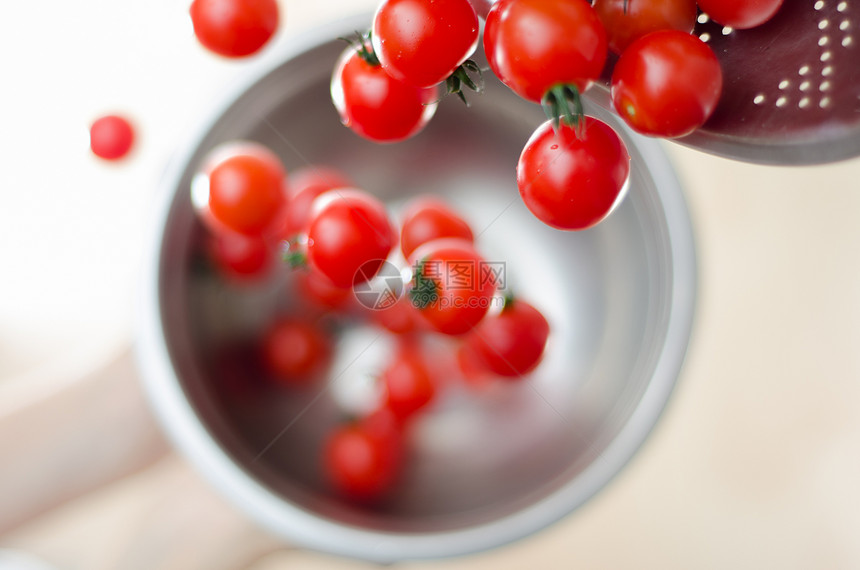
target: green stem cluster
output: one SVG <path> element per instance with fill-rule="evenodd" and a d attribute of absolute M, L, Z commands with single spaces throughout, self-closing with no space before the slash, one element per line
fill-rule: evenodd
<path fill-rule="evenodd" d="M 458 96 L 463 103 L 469 106 L 468 102 L 463 91 L 464 87 L 477 93 L 482 92 L 484 87 L 482 71 L 476 62 L 472 60 L 467 60 L 457 68 L 454 72 L 446 81 L 447 93 Z M 476 75 L 476 79 L 472 79 L 472 75 Z"/>
<path fill-rule="evenodd" d="M 552 121 L 554 128 L 557 132 L 563 119 L 568 125 L 573 127 L 579 135 L 584 125 L 585 117 L 581 93 L 575 85 L 560 84 L 551 88 L 542 98 L 541 105 L 547 117 Z"/>

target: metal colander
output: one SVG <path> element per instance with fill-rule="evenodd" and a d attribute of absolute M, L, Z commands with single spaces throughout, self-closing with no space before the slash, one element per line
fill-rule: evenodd
<path fill-rule="evenodd" d="M 748 30 L 733 30 L 711 21 L 706 14 L 700 13 L 694 33 L 713 48 L 723 66 L 724 90 L 716 111 L 704 127 L 677 142 L 714 154 L 745 161 L 772 164 L 811 164 L 831 162 L 860 155 L 860 0 L 786 0 L 775 17 L 764 25 Z M 615 57 L 611 56 L 602 81 L 587 92 L 586 99 L 606 108 L 611 108 L 608 86 Z M 479 14 L 485 16 L 494 2 L 490 0 L 472 0 Z"/>

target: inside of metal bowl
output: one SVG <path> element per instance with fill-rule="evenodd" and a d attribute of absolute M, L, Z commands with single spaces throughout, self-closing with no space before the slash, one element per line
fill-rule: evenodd
<path fill-rule="evenodd" d="M 332 40 L 300 53 L 255 83 L 215 122 L 200 144 L 176 188 L 161 245 L 158 290 L 164 341 L 184 395 L 217 447 L 250 479 L 266 488 L 279 501 L 339 525 L 397 534 L 456 532 L 485 525 L 538 506 L 557 518 L 586 498 L 616 472 L 650 428 L 672 386 L 686 343 L 692 298 L 684 300 L 685 322 L 680 338 L 667 339 L 670 322 L 677 317 L 677 271 L 660 185 L 675 187 L 674 178 L 658 179 L 643 157 L 640 141 L 623 130 L 633 159 L 629 196 L 606 222 L 584 232 L 561 232 L 543 225 L 523 206 L 516 188 L 515 166 L 523 145 L 543 118 L 540 108 L 516 97 L 487 73 L 485 93 L 473 96 L 471 109 L 451 97 L 442 102 L 435 118 L 417 138 L 390 146 L 365 142 L 341 125 L 329 98 L 329 73 L 344 44 Z M 225 283 L 199 263 L 202 229 L 195 217 L 188 190 L 196 165 L 212 147 L 234 139 L 258 140 L 278 152 L 289 169 L 312 163 L 340 167 L 360 185 L 395 206 L 413 194 L 431 192 L 444 196 L 467 217 L 487 258 L 506 262 L 506 284 L 540 308 L 551 322 L 552 334 L 544 362 L 527 381 L 503 384 L 479 393 L 453 385 L 412 433 L 407 471 L 393 495 L 374 508 L 353 505 L 332 495 L 319 472 L 321 441 L 342 414 L 335 400 L 336 385 L 350 370 L 335 370 L 329 383 L 303 391 L 280 390 L 262 381 L 253 343 L 273 313 L 292 303 L 286 269 L 263 285 L 241 287 Z M 351 342 L 385 346 L 386 338 L 359 331 Z M 673 343 L 678 362 L 657 374 L 669 342 Z M 635 431 L 621 457 L 611 448 L 625 430 Z M 693 266 L 682 269 L 692 284 Z M 617 125 L 599 109 L 594 113 Z"/>

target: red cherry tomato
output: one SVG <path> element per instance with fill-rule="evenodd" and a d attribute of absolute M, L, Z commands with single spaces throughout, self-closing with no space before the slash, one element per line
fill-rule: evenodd
<path fill-rule="evenodd" d="M 500 376 L 510 378 L 518 378 L 532 371 L 541 361 L 549 334 L 550 328 L 546 318 L 533 306 L 521 300 L 507 302 L 501 313 L 487 317 L 469 334 L 467 345 L 478 357 L 481 364 L 488 370 Z"/>
<path fill-rule="evenodd" d="M 327 334 L 316 324 L 300 319 L 285 317 L 277 320 L 265 331 L 262 344 L 264 361 L 270 371 L 278 380 L 286 385 L 301 386 L 314 379 L 326 366 L 331 350 L 331 342 Z"/>
<path fill-rule="evenodd" d="M 622 53 L 630 43 L 650 32 L 667 29 L 672 29 L 691 33 L 696 23 L 697 11 L 696 0 L 594 0 L 593 7 L 606 28 L 609 48 L 616 53 Z"/>
<path fill-rule="evenodd" d="M 749 29 L 763 24 L 774 16 L 782 5 L 783 0 L 698 0 L 698 4 L 702 11 L 719 24 L 737 29 Z"/>
<path fill-rule="evenodd" d="M 220 56 L 235 58 L 248 56 L 260 50 L 271 38 L 278 26 L 279 20 L 278 4 L 276 0 L 193 0 L 190 8 L 190 12 L 195 34 L 202 45 Z"/>
<path fill-rule="evenodd" d="M 403 439 L 398 422 L 391 416 L 390 412 L 379 412 L 359 422 L 342 425 L 334 430 L 327 438 L 323 454 L 323 470 L 326 478 L 337 492 L 349 499 L 360 502 L 370 502 L 379 500 L 394 487 L 402 471 L 403 449 Z"/>
<path fill-rule="evenodd" d="M 222 273 L 229 278 L 241 280 L 259 279 L 266 275 L 271 266 L 272 254 L 265 240 L 259 237 L 251 237 L 229 232 L 223 232 L 211 235 L 211 256 Z"/>
<path fill-rule="evenodd" d="M 404 346 L 396 353 L 382 374 L 386 392 L 385 401 L 385 406 L 402 422 L 413 416 L 417 412 L 428 405 L 433 399 L 435 395 L 435 384 L 429 368 L 418 349 L 413 346 Z"/>
<path fill-rule="evenodd" d="M 600 75 L 607 56 L 607 41 L 603 25 L 590 5 L 584 0 L 499 0 L 492 8 L 487 16 L 484 32 L 484 45 L 489 64 L 494 73 L 510 88 L 525 99 L 539 103 L 550 89 L 560 85 L 570 85 L 583 93 Z"/>
<path fill-rule="evenodd" d="M 372 39 L 374 51 L 386 73 L 399 80 L 418 87 L 429 87 L 445 81 L 470 57 L 476 48 L 479 37 L 479 19 L 469 0 L 383 0 L 378 7 L 372 23 Z"/>
<path fill-rule="evenodd" d="M 354 48 L 347 49 L 337 63 L 331 80 L 331 97 L 344 125 L 357 134 L 371 141 L 384 143 L 397 142 L 409 138 L 421 130 L 434 115 L 439 97 L 439 91 L 435 86 L 424 88 L 408 85 L 388 75 L 378 64 L 370 63 Z"/>
<path fill-rule="evenodd" d="M 475 390 L 484 390 L 494 383 L 496 376 L 489 371 L 473 347 L 469 346 L 469 342 L 465 342 L 458 347 L 456 354 L 456 362 L 457 372 L 467 386 Z"/>
<path fill-rule="evenodd" d="M 322 308 L 344 312 L 350 309 L 355 297 L 351 287 L 345 288 L 336 286 L 324 275 L 309 265 L 305 271 L 295 272 L 297 291 L 300 297 L 298 302 L 308 301 Z"/>
<path fill-rule="evenodd" d="M 422 327 L 423 321 L 414 306 L 406 296 L 403 296 L 392 305 L 382 309 L 369 309 L 369 316 L 371 320 L 394 334 L 403 335 L 407 335 L 419 331 Z"/>
<path fill-rule="evenodd" d="M 517 170 L 517 181 L 521 197 L 528 208 L 535 216 L 548 225 L 561 230 L 582 230 L 593 226 L 606 218 L 623 198 L 630 167 L 630 158 L 624 143 L 610 126 L 592 117 L 586 117 L 581 133 L 562 121 L 558 133 L 554 132 L 550 120 L 539 126 L 527 143 L 519 159 Z"/>
<path fill-rule="evenodd" d="M 685 136 L 704 124 L 713 112 L 719 100 L 722 89 L 722 73 L 719 61 L 709 46 L 696 37 L 686 33 L 672 30 L 652 32 L 631 44 L 620 57 L 614 69 L 611 84 L 611 96 L 615 110 L 633 129 L 643 134 L 671 138 Z"/>
<path fill-rule="evenodd" d="M 217 150 L 214 156 L 204 168 L 208 175 L 208 212 L 215 221 L 213 228 L 217 233 L 219 226 L 249 236 L 265 236 L 277 230 L 282 221 L 286 204 L 286 196 L 284 188 L 285 170 L 279 158 L 267 148 L 255 143 L 241 143 Z"/>
<path fill-rule="evenodd" d="M 401 228 L 401 247 L 404 257 L 408 258 L 416 248 L 426 242 L 445 237 L 460 238 L 470 241 L 474 241 L 474 235 L 467 222 L 456 212 L 442 200 L 434 196 L 427 195 L 414 198 L 405 206 Z"/>
<path fill-rule="evenodd" d="M 286 217 L 285 237 L 301 233 L 306 233 L 308 229 L 312 204 L 316 197 L 329 190 L 340 188 L 352 187 L 353 183 L 345 174 L 331 167 L 310 165 L 291 172 L 288 185 L 289 206 Z"/>
<path fill-rule="evenodd" d="M 318 197 L 314 204 L 311 222 L 308 233 L 308 261 L 336 286 L 347 288 L 372 278 L 382 265 L 395 244 L 396 237 L 387 215 L 384 204 L 368 193 L 357 189 L 341 189 L 328 192 Z"/>
<path fill-rule="evenodd" d="M 130 122 L 123 117 L 116 115 L 108 115 L 95 119 L 90 128 L 90 144 L 92 152 L 97 156 L 106 160 L 117 160 L 126 156 L 133 145 L 134 139 L 134 129 Z"/>
<path fill-rule="evenodd" d="M 444 334 L 457 335 L 467 332 L 480 322 L 490 308 L 495 288 L 495 280 L 485 260 L 476 252 L 472 243 L 461 239 L 445 238 L 426 243 L 415 250 L 411 259 L 414 273 L 409 293 L 412 301 L 431 328 Z"/>

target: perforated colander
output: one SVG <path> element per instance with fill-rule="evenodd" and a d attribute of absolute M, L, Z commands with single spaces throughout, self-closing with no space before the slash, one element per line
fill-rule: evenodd
<path fill-rule="evenodd" d="M 733 30 L 711 22 L 706 14 L 700 14 L 694 33 L 713 48 L 722 64 L 724 76 L 724 90 L 715 113 L 704 127 L 677 142 L 711 153 L 744 161 L 773 164 L 810 164 L 831 162 L 860 155 L 860 4 L 860 0 L 786 0 L 777 15 L 764 25 L 748 30 Z M 587 92 L 587 99 L 610 109 L 608 83 L 614 58 L 607 67 L 603 82 Z M 472 0 L 479 14 L 486 15 L 494 0 Z"/>

